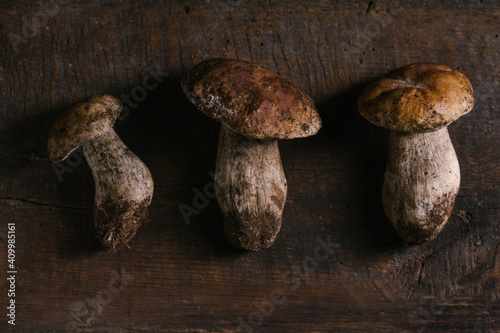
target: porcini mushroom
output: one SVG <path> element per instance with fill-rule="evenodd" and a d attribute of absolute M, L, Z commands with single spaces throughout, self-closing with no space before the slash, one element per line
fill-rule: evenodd
<path fill-rule="evenodd" d="M 88 98 L 78 103 L 60 115 L 54 124 L 49 135 L 48 146 L 49 159 L 54 163 L 63 161 L 72 152 L 81 146 L 93 176 L 95 184 L 94 223 L 99 239 L 104 246 L 114 248 L 122 242 L 128 246 L 128 242 L 132 239 L 141 225 L 145 222 L 149 205 L 152 199 L 153 191 L 153 181 L 150 172 L 144 163 L 124 145 L 112 127 L 122 110 L 122 104 L 120 100 L 110 95 L 101 95 Z"/>
<path fill-rule="evenodd" d="M 434 64 L 412 64 L 393 71 L 369 86 L 364 90 L 357 103 L 358 109 L 361 115 L 375 125 L 390 129 L 387 169 L 382 192 L 382 199 L 385 213 L 403 240 L 410 244 L 422 244 L 436 237 L 443 228 L 451 214 L 460 184 L 460 172 L 458 160 L 447 130 L 448 125 L 471 110 L 474 104 L 473 88 L 466 76 L 445 66 Z"/>
<path fill-rule="evenodd" d="M 215 182 L 216 197 L 224 215 L 224 226 L 226 239 L 236 247 L 249 250 L 258 250 L 272 245 L 281 227 L 282 216 L 287 193 L 287 184 L 280 157 L 277 139 L 288 139 L 306 137 L 316 134 L 321 127 L 321 120 L 310 97 L 300 90 L 284 77 L 267 69 L 248 62 L 231 59 L 211 59 L 202 62 L 194 67 L 182 80 L 182 87 L 189 100 L 205 115 L 222 122 L 216 163 Z"/>

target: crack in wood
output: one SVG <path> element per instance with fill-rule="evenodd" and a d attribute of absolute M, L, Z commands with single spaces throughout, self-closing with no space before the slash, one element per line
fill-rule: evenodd
<path fill-rule="evenodd" d="M 45 203 L 24 199 L 15 197 L 0 197 L 0 200 L 13 201 L 18 201 L 34 205 L 50 207 L 60 209 L 67 209 L 86 210 L 92 210 L 83 207 L 63 206 L 61 206 Z"/>

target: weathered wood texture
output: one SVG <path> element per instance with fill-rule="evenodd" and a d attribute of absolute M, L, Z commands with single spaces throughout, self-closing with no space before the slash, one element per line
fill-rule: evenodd
<path fill-rule="evenodd" d="M 384 331 L 389 332 L 500 332 L 499 180 L 500 30 L 500 4 L 496 1 L 315 1 L 135 1 L 72 1 L 47 2 L 45 16 L 41 1 L 6 1 L 0 3 L 0 194 L 1 332 L 65 332 L 76 328 L 85 332 L 232 332 L 236 330 L 270 332 Z M 316 137 L 279 143 L 289 188 L 281 232 L 272 248 L 254 253 L 238 252 L 224 241 L 221 214 L 214 198 L 196 203 L 205 207 L 187 223 L 178 209 L 181 203 L 193 206 L 194 188 L 211 190 L 209 173 L 214 170 L 219 124 L 198 113 L 182 94 L 179 78 L 195 64 L 210 57 L 232 57 L 255 62 L 287 76 L 314 98 L 323 120 L 323 128 Z M 383 214 L 380 196 L 385 165 L 388 132 L 373 126 L 358 115 L 354 104 L 364 86 L 387 71 L 411 62 L 438 62 L 460 70 L 471 79 L 476 95 L 476 108 L 448 128 L 461 166 L 462 184 L 451 218 L 438 238 L 422 246 L 405 246 Z M 123 246 L 114 253 L 101 249 L 92 224 L 94 187 L 90 170 L 77 154 L 72 156 L 73 166 L 59 181 L 47 158 L 46 143 L 50 127 L 60 112 L 87 96 L 104 93 L 128 96 L 128 115 L 114 127 L 122 139 L 149 167 L 156 183 L 149 223 L 140 229 L 129 250 Z M 17 223 L 17 253 L 16 328 L 7 325 L 6 238 L 8 221 Z M 330 254 L 320 250 L 318 239 L 333 243 Z"/>

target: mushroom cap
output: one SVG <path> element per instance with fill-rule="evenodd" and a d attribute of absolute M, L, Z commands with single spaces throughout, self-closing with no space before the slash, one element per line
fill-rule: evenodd
<path fill-rule="evenodd" d="M 100 95 L 90 97 L 74 105 L 60 115 L 52 127 L 49 135 L 48 146 L 48 152 L 50 160 L 54 163 L 63 161 L 72 152 L 84 143 L 102 135 L 110 129 L 114 124 L 122 109 L 122 104 L 119 99 L 111 95 Z"/>
<path fill-rule="evenodd" d="M 187 97 L 201 112 L 210 117 L 226 124 L 239 134 L 258 139 L 288 139 L 311 136 L 317 133 L 321 127 L 321 120 L 311 98 L 294 85 L 290 80 L 276 73 L 255 64 L 240 60 L 219 58 L 204 61 L 195 66 L 182 80 L 182 87 Z"/>
<path fill-rule="evenodd" d="M 357 103 L 358 110 L 362 116 L 375 125 L 393 130 L 409 132 L 418 132 L 433 131 L 448 125 L 471 110 L 474 104 L 474 97 L 472 85 L 465 75 L 442 65 L 434 64 L 411 64 L 395 70 L 365 88 Z"/>

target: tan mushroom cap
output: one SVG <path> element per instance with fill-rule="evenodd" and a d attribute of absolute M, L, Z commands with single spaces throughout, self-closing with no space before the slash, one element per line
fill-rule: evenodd
<path fill-rule="evenodd" d="M 100 95 L 88 98 L 74 105 L 60 115 L 54 124 L 49 135 L 48 146 L 48 151 L 49 157 L 52 162 L 61 162 L 72 152 L 84 143 L 102 135 L 110 129 L 114 124 L 122 109 L 122 104 L 119 99 L 111 95 Z"/>
<path fill-rule="evenodd" d="M 291 81 L 276 73 L 257 65 L 245 61 L 230 59 L 211 59 L 202 62 L 194 67 L 191 72 L 183 78 L 182 85 L 184 92 L 190 101 L 204 114 L 228 125 L 235 131 L 246 136 L 261 139 L 269 138 L 278 139 L 289 139 L 310 136 L 316 134 L 321 127 L 321 120 L 311 98 L 294 85 Z"/>
<path fill-rule="evenodd" d="M 397 131 L 418 132 L 432 131 L 448 125 L 471 110 L 474 104 L 474 97 L 472 85 L 466 76 L 459 72 L 442 65 L 434 64 L 411 64 L 395 70 L 391 72 L 379 80 L 366 87 L 359 99 L 357 105 L 360 114 L 375 125 Z"/>

